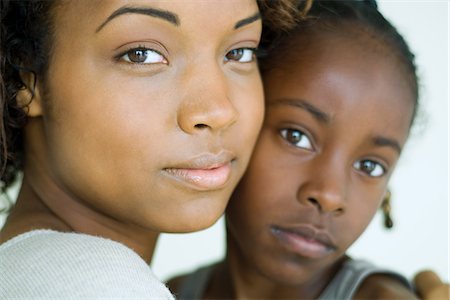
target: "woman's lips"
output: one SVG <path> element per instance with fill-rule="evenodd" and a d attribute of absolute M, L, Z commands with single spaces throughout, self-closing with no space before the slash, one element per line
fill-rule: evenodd
<path fill-rule="evenodd" d="M 188 161 L 178 164 L 174 167 L 165 168 L 164 172 L 170 176 L 194 189 L 203 191 L 220 189 L 226 184 L 231 176 L 233 156 L 230 152 L 222 152 L 218 155 L 208 154 L 198 156 Z"/>
<path fill-rule="evenodd" d="M 206 169 L 165 169 L 166 172 L 179 180 L 184 181 L 189 184 L 194 186 L 201 190 L 212 190 L 217 189 L 223 186 L 227 182 L 230 177 L 231 173 L 231 162 Z"/>
<path fill-rule="evenodd" d="M 290 251 L 292 251 L 301 256 L 314 259 L 319 258 L 323 258 L 336 250 L 336 247 L 333 243 L 328 235 L 308 225 L 303 225 L 290 228 L 283 228 L 275 226 L 271 227 L 272 234 L 280 241 L 282 245 Z"/>

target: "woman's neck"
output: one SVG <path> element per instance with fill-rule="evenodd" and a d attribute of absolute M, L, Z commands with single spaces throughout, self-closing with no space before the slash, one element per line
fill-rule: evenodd
<path fill-rule="evenodd" d="M 143 228 L 133 224 L 122 222 L 95 209 L 69 193 L 54 180 L 47 157 L 44 142 L 44 137 L 39 137 L 39 133 L 44 131 L 32 127 L 43 125 L 36 124 L 28 124 L 28 130 L 36 130 L 28 137 L 32 137 L 27 142 L 26 160 L 22 185 L 17 201 L 1 233 L 0 240 L 3 242 L 19 234 L 35 229 L 50 229 L 63 232 L 76 232 L 99 236 L 120 242 L 137 252 L 144 260 L 150 263 L 157 240 L 158 233 Z"/>

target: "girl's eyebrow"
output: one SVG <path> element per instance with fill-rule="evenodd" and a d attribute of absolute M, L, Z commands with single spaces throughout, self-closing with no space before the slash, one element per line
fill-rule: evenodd
<path fill-rule="evenodd" d="M 272 102 L 268 103 L 268 105 L 287 105 L 291 106 L 305 110 L 311 114 L 318 120 L 324 123 L 329 123 L 330 121 L 330 117 L 329 115 L 307 101 L 302 99 L 290 98 L 279 98 Z"/>
<path fill-rule="evenodd" d="M 398 152 L 399 156 L 401 154 L 402 150 L 401 146 L 400 145 L 395 139 L 389 138 L 382 136 L 375 136 L 374 135 L 373 140 L 374 145 L 383 147 L 385 146 L 390 147 Z"/>
<path fill-rule="evenodd" d="M 162 19 L 178 27 L 180 24 L 179 18 L 177 14 L 170 12 L 170 11 L 147 7 L 129 7 L 125 6 L 120 8 L 116 10 L 97 28 L 95 32 L 97 33 L 109 22 L 115 18 L 121 15 L 126 14 L 140 14 Z M 239 21 L 234 25 L 234 29 L 238 29 L 262 18 L 259 12 L 257 12 L 249 17 L 243 19 Z"/>
<path fill-rule="evenodd" d="M 172 24 L 176 26 L 180 24 L 178 15 L 174 13 L 170 12 L 166 10 L 162 10 L 154 8 L 146 7 L 125 7 L 120 8 L 116 10 L 97 28 L 95 32 L 97 33 L 109 22 L 115 18 L 121 15 L 126 14 L 140 14 L 149 16 L 162 19 L 167 21 Z"/>
<path fill-rule="evenodd" d="M 267 103 L 268 106 L 283 105 L 287 105 L 302 109 L 308 112 L 312 115 L 318 120 L 326 124 L 330 123 L 331 118 L 329 115 L 307 101 L 302 99 L 290 98 L 280 98 L 273 101 Z M 377 146 L 384 147 L 389 147 L 395 150 L 400 155 L 402 151 L 402 148 L 397 140 L 383 136 L 378 135 L 372 137 L 372 143 Z"/>

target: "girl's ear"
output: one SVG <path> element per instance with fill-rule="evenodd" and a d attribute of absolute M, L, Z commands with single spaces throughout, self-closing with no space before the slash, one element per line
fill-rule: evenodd
<path fill-rule="evenodd" d="M 35 74 L 31 72 L 24 72 L 20 74 L 23 82 L 25 86 L 17 92 L 16 99 L 19 106 L 23 108 L 26 112 L 28 117 L 38 117 L 42 115 L 42 102 L 38 83 Z"/>

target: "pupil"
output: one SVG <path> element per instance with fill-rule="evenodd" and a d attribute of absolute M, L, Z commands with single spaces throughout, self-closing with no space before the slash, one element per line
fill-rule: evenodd
<path fill-rule="evenodd" d="M 365 170 L 372 171 L 374 167 L 372 162 L 368 161 L 366 161 L 363 163 L 363 167 Z"/>
<path fill-rule="evenodd" d="M 146 51 L 142 50 L 136 50 L 130 54 L 130 60 L 134 62 L 141 63 L 145 61 L 146 57 Z"/>
<path fill-rule="evenodd" d="M 228 55 L 227 56 L 228 59 L 238 60 L 242 58 L 243 54 L 243 49 L 235 49 L 231 51 L 230 51 Z"/>
<path fill-rule="evenodd" d="M 291 131 L 289 137 L 290 135 L 290 141 L 294 143 L 296 143 L 300 140 L 301 136 L 300 132 L 296 131 Z"/>

